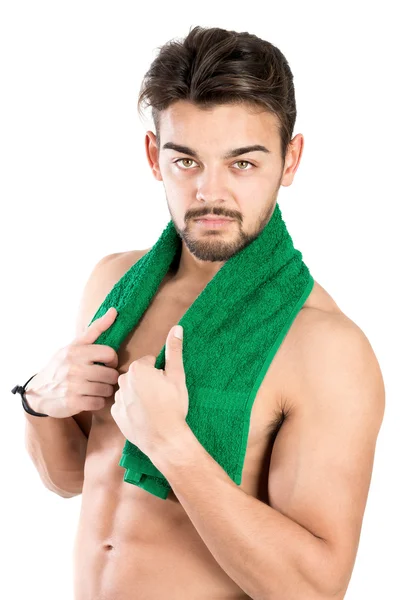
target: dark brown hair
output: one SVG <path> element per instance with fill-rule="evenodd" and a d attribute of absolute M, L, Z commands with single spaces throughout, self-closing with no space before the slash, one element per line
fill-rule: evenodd
<path fill-rule="evenodd" d="M 292 137 L 296 116 L 296 106 L 292 72 L 286 59 L 280 50 L 269 42 L 247 32 L 238 32 L 215 27 L 209 28 L 195 26 L 183 40 L 176 41 L 172 40 L 157 48 L 160 52 L 151 64 L 142 81 L 137 106 L 139 113 L 143 114 L 141 110 L 142 103 L 146 100 L 146 107 L 150 105 L 156 132 L 157 145 L 160 145 L 159 131 L 160 113 L 174 102 L 180 100 L 187 100 L 204 109 L 223 104 L 244 104 L 257 110 L 265 111 L 275 114 L 278 119 L 282 161 L 284 161 L 287 149 Z"/>

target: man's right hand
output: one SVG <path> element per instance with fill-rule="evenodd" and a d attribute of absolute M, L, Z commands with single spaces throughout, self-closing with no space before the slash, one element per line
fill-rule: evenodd
<path fill-rule="evenodd" d="M 112 306 L 103 316 L 92 322 L 82 334 L 65 347 L 56 352 L 44 369 L 32 378 L 26 388 L 25 395 L 29 405 L 34 411 L 43 413 L 56 418 L 65 418 L 86 410 L 90 411 L 99 410 L 105 406 L 106 398 L 114 395 L 114 386 L 118 381 L 119 373 L 117 369 L 118 363 L 118 356 L 115 350 L 109 346 L 94 343 L 101 333 L 112 325 L 118 313 Z M 107 366 L 93 364 L 97 362 L 103 363 Z"/>

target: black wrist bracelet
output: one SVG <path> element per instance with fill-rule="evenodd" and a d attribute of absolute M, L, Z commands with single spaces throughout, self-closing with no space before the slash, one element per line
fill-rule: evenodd
<path fill-rule="evenodd" d="M 18 393 L 21 395 L 23 408 L 28 413 L 34 416 L 41 417 L 48 417 L 49 415 L 42 413 L 35 412 L 28 404 L 24 393 L 26 387 L 29 382 L 36 374 L 31 377 L 28 380 L 23 386 L 19 386 L 19 385 L 16 386 L 10 391 L 14 394 Z"/>

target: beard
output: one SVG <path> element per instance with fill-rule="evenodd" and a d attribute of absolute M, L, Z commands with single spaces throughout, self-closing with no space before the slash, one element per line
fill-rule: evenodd
<path fill-rule="evenodd" d="M 182 229 L 179 228 L 175 220 L 167 200 L 169 211 L 176 230 L 182 241 L 186 246 L 190 253 L 198 259 L 203 261 L 218 262 L 224 262 L 230 259 L 234 255 L 246 247 L 258 237 L 271 218 L 276 204 L 278 192 L 280 185 L 279 185 L 274 195 L 272 204 L 268 205 L 267 209 L 259 215 L 256 223 L 250 232 L 244 231 L 242 225 L 242 219 L 229 214 L 219 213 L 214 213 L 217 216 L 232 218 L 234 219 L 221 228 L 207 228 L 207 226 L 198 226 L 193 220 L 212 213 L 212 208 L 203 215 L 187 216 L 185 218 L 186 226 Z"/>

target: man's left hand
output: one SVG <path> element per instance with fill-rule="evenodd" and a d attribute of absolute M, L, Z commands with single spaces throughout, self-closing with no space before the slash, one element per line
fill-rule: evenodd
<path fill-rule="evenodd" d="M 111 414 L 124 436 L 150 458 L 152 452 L 160 445 L 181 434 L 188 426 L 185 420 L 188 412 L 189 401 L 182 355 L 183 341 L 174 336 L 174 325 L 168 333 L 165 351 L 165 370 L 154 368 L 156 357 L 152 355 L 146 355 L 132 362 L 127 372 L 119 376 L 118 381 L 119 388 L 114 397 L 115 402 L 111 407 Z"/>

